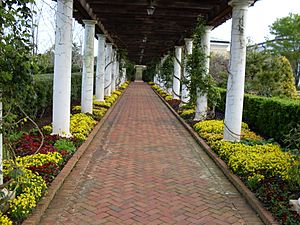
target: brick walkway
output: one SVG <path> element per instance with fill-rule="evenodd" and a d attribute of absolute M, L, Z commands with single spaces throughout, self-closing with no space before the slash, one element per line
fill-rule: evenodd
<path fill-rule="evenodd" d="M 174 116 L 147 85 L 142 83 L 132 83 L 96 136 L 90 147 L 80 160 L 44 215 L 40 224 L 97 224 L 200 224 L 263 224 L 236 190 L 211 160 Z"/>

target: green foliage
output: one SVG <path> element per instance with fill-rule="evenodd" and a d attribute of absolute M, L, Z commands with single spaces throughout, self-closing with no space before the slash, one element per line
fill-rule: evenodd
<path fill-rule="evenodd" d="M 285 57 L 279 56 L 272 54 L 268 51 L 259 52 L 254 49 L 248 49 L 247 54 L 246 68 L 245 75 L 245 92 L 262 96 L 267 96 L 271 97 L 276 96 L 292 98 L 297 98 L 297 93 L 291 67 L 289 62 Z M 226 88 L 227 78 L 228 80 L 227 65 L 227 59 L 220 55 L 212 55 L 211 59 L 210 70 L 211 73 L 216 80 L 219 87 Z"/>
<path fill-rule="evenodd" d="M 41 74 L 54 73 L 54 45 L 47 50 L 46 51 L 45 53 L 36 55 L 36 59 L 38 68 L 38 73 Z"/>
<path fill-rule="evenodd" d="M 158 64 L 157 60 L 152 61 L 149 65 L 148 64 L 146 70 L 143 71 L 143 81 L 148 82 L 153 81 L 154 76 L 155 76 L 157 67 L 156 65 Z"/>
<path fill-rule="evenodd" d="M 164 85 L 166 88 L 170 88 L 172 84 L 173 80 L 174 61 L 174 54 L 169 53 L 164 59 L 162 63 L 163 64 L 159 64 L 159 68 L 158 68 L 160 71 L 160 77 L 164 83 Z"/>
<path fill-rule="evenodd" d="M 26 98 L 23 99 L 24 105 L 24 109 L 28 114 L 30 116 L 34 118 L 35 118 L 42 115 L 46 108 L 52 105 L 53 99 L 53 76 L 54 75 L 51 74 L 47 75 L 36 75 L 34 76 L 33 85 L 33 96 Z M 81 93 L 81 74 L 72 74 L 71 85 L 71 100 L 74 101 L 80 99 Z M 18 113 L 18 110 L 16 109 L 15 113 Z"/>
<path fill-rule="evenodd" d="M 195 109 L 185 109 L 187 110 L 183 110 L 180 114 L 181 117 L 188 120 L 188 119 L 192 119 L 194 117 L 195 113 Z"/>
<path fill-rule="evenodd" d="M 77 43 L 73 42 L 72 45 L 72 73 L 79 72 L 81 71 L 82 67 L 82 65 L 83 57 L 81 53 L 81 49 L 79 45 Z"/>
<path fill-rule="evenodd" d="M 228 73 L 229 57 L 222 54 L 216 53 L 211 53 L 210 61 L 210 65 L 209 72 L 216 82 L 218 87 L 225 88 L 226 88 L 227 85 Z"/>
<path fill-rule="evenodd" d="M 282 99 L 274 97 L 263 97 L 247 94 L 245 94 L 244 98 L 243 117 L 243 121 L 247 122 L 252 129 L 265 137 L 269 138 L 273 138 L 277 141 L 281 143 L 286 139 L 286 135 L 288 135 L 292 129 L 296 127 L 300 122 L 300 101 L 298 100 Z M 221 99 L 217 105 L 217 110 L 224 113 L 225 111 L 225 104 L 226 90 L 220 91 L 221 95 Z"/>
<path fill-rule="evenodd" d="M 230 169 L 242 179 L 245 183 L 256 195 L 264 204 L 265 207 L 271 211 L 278 221 L 284 224 L 299 224 L 300 218 L 296 213 L 289 211 L 289 199 L 294 199 L 299 197 L 300 179 L 299 173 L 300 163 L 299 159 L 294 158 L 289 152 L 283 152 L 279 145 L 269 143 L 249 144 L 238 142 L 228 142 L 222 140 L 222 135 L 224 128 L 223 121 L 211 120 L 197 123 L 193 126 L 201 137 L 208 141 L 213 151 L 217 153 L 219 157 L 225 161 Z M 242 128 L 246 136 L 256 142 L 258 136 L 249 130 L 247 124 L 243 123 Z"/>
<path fill-rule="evenodd" d="M 33 3 L 33 0 L 26 0 L 22 1 L 18 0 L 14 1 L 3 0 L 0 9 L 0 22 L 1 26 L 0 35 L 0 73 L 1 101 L 7 106 L 5 107 L 17 104 L 21 107 L 27 106 L 22 99 L 32 96 L 34 94 L 32 86 L 32 75 L 37 69 L 36 65 L 31 55 L 31 51 L 32 47 L 30 41 L 30 34 L 32 19 L 32 13 L 29 7 L 29 3 Z"/>
<path fill-rule="evenodd" d="M 16 191 L 16 198 L 9 201 L 9 209 L 8 213 L 10 217 L 16 220 L 22 220 L 26 218 L 30 214 L 32 210 L 36 205 L 38 200 L 42 196 L 46 189 L 46 183 L 43 178 L 39 176 L 35 173 L 27 169 L 20 163 L 15 164 L 11 161 L 3 161 L 3 172 L 5 176 L 9 177 L 12 181 L 8 187 L 9 190 Z M 13 175 L 11 171 L 20 171 L 17 176 Z"/>
<path fill-rule="evenodd" d="M 262 96 L 276 96 L 293 98 L 297 98 L 297 92 L 295 86 L 294 78 L 291 67 L 289 61 L 285 57 L 281 57 L 275 56 L 266 51 L 260 52 L 253 50 L 248 50 L 247 53 L 246 69 L 245 92 L 248 93 L 253 93 Z"/>
<path fill-rule="evenodd" d="M 289 60 L 292 66 L 296 84 L 299 84 L 299 77 L 300 75 L 298 66 L 300 62 L 300 14 L 294 14 L 290 13 L 289 16 L 277 19 L 270 27 L 270 33 L 274 35 L 277 38 L 273 41 L 267 42 L 273 52 L 285 56 Z"/>
<path fill-rule="evenodd" d="M 210 74 L 207 74 L 206 63 L 208 59 L 204 51 L 202 44 L 201 45 L 202 38 L 205 33 L 205 26 L 203 21 L 199 20 L 194 32 L 193 39 L 193 50 L 192 54 L 187 57 L 187 70 L 189 74 L 190 78 L 185 81 L 187 86 L 190 91 L 191 101 L 195 103 L 197 99 L 197 94 L 207 94 L 208 100 L 211 107 L 214 107 L 217 102 L 219 95 L 218 91 L 216 88 L 216 84 L 213 78 Z"/>
<path fill-rule="evenodd" d="M 73 143 L 73 142 L 63 139 L 60 139 L 56 141 L 54 145 L 55 148 L 61 151 L 63 150 L 67 151 L 67 152 L 72 154 L 73 153 L 76 151 L 76 148 L 74 144 Z"/>
<path fill-rule="evenodd" d="M 135 69 L 134 64 L 127 59 L 124 60 L 125 62 L 124 68 L 126 68 L 126 80 L 133 81 L 135 76 Z"/>
<path fill-rule="evenodd" d="M 288 134 L 284 135 L 283 140 L 283 142 L 287 148 L 292 149 L 294 149 L 298 152 L 294 153 L 300 156 L 300 124 L 296 124 L 296 126 L 291 129 Z"/>

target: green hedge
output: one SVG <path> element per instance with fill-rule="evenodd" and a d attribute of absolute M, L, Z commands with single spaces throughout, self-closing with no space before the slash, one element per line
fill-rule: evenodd
<path fill-rule="evenodd" d="M 247 94 L 246 93 L 244 98 L 243 117 L 243 121 L 247 123 L 251 128 L 251 129 L 268 138 L 273 138 L 277 141 L 282 142 L 284 138 L 284 135 L 288 134 L 292 128 L 296 127 L 296 124 L 300 124 L 300 100 L 280 99 L 276 97 L 263 97 Z M 225 113 L 225 106 L 226 90 L 220 88 L 221 98 L 216 107 L 217 111 Z"/>
<path fill-rule="evenodd" d="M 25 110 L 28 114 L 34 118 L 40 116 L 44 112 L 46 108 L 52 106 L 53 96 L 53 74 L 47 74 L 43 75 L 35 75 L 33 85 L 33 94 L 30 98 L 24 99 L 24 103 L 25 101 L 27 103 L 21 105 L 26 105 L 26 109 Z M 80 100 L 81 92 L 81 79 L 82 77 L 80 73 L 74 73 L 72 74 L 71 83 L 71 101 L 76 101 Z"/>

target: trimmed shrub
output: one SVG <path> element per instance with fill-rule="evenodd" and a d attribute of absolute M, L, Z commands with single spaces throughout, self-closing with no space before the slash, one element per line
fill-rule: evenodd
<path fill-rule="evenodd" d="M 22 106 L 24 105 L 27 108 L 24 108 L 25 112 L 30 116 L 34 118 L 41 116 L 47 108 L 51 106 L 53 101 L 53 74 L 48 74 L 46 75 L 38 75 L 34 76 L 33 87 L 32 95 L 28 98 L 24 99 L 22 104 L 17 103 Z M 71 100 L 74 101 L 79 100 L 81 96 L 81 74 L 77 73 L 78 74 L 72 74 L 71 83 Z M 19 112 L 16 108 L 14 111 Z M 15 113 L 18 114 L 20 113 Z"/>
<path fill-rule="evenodd" d="M 184 110 L 180 113 L 180 115 L 181 117 L 187 120 L 190 120 L 194 118 L 195 113 L 195 109 L 186 109 Z"/>
<path fill-rule="evenodd" d="M 278 142 L 282 143 L 285 138 L 296 125 L 300 123 L 300 100 L 282 99 L 275 97 L 272 98 L 268 97 L 263 97 L 247 94 L 246 93 L 244 97 L 243 120 L 248 123 L 252 130 L 268 138 L 273 138 Z M 217 105 L 217 110 L 224 113 L 225 111 L 225 104 L 226 92 L 223 88 L 220 92 L 221 94 L 221 99 Z"/>

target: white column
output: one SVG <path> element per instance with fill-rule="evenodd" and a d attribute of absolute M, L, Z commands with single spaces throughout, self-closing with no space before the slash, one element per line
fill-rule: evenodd
<path fill-rule="evenodd" d="M 188 89 L 186 85 L 187 84 L 182 84 L 182 89 L 181 100 L 183 104 L 185 104 L 189 102 L 190 98 L 190 94 Z M 193 44 L 193 40 L 189 38 L 187 38 L 183 40 L 185 40 L 186 56 L 191 55 L 192 53 Z M 189 80 L 190 79 L 189 76 L 186 66 L 187 64 L 187 58 L 185 58 L 184 65 L 183 76 L 185 80 Z"/>
<path fill-rule="evenodd" d="M 112 45 L 111 43 L 107 43 L 106 48 L 106 59 L 105 76 L 105 96 L 110 96 L 111 94 L 111 90 L 112 72 Z"/>
<path fill-rule="evenodd" d="M 55 41 L 55 48 L 54 71 L 53 94 L 53 129 L 52 134 L 57 134 L 61 136 L 70 136 L 70 111 L 71 89 L 71 68 L 72 46 L 72 20 L 73 4 L 73 0 L 58 0 L 57 3 L 56 24 Z"/>
<path fill-rule="evenodd" d="M 143 65 L 135 65 L 136 72 L 135 75 L 135 82 L 143 82 L 142 78 L 143 72 L 144 68 L 145 69 Z"/>
<path fill-rule="evenodd" d="M 98 50 L 97 59 L 96 78 L 96 91 L 95 89 L 96 95 L 96 101 L 104 101 L 104 95 L 105 69 L 105 36 L 101 34 L 97 34 L 98 40 Z"/>
<path fill-rule="evenodd" d="M 126 76 L 127 72 L 125 67 L 123 68 L 122 69 L 122 83 L 120 84 L 124 84 L 126 82 L 126 78 L 127 74 Z"/>
<path fill-rule="evenodd" d="M 197 94 L 196 109 L 194 120 L 202 120 L 206 118 L 207 114 L 208 107 L 207 104 L 207 94 L 197 90 Z M 205 32 L 202 39 L 202 47 L 206 56 L 206 62 L 205 66 L 206 74 L 210 73 L 209 72 L 209 66 L 210 46 L 210 37 L 211 27 L 207 26 L 205 29 Z"/>
<path fill-rule="evenodd" d="M 94 45 L 95 27 L 96 21 L 90 20 L 83 20 L 85 27 L 85 32 L 83 48 L 83 65 L 82 82 L 81 109 L 82 113 L 88 113 L 92 114 L 93 108 L 93 93 L 94 71 Z"/>
<path fill-rule="evenodd" d="M 121 79 L 120 84 L 121 86 L 124 82 L 125 84 L 126 78 L 126 73 L 125 62 L 122 58 L 121 61 L 121 74 L 120 81 Z"/>
<path fill-rule="evenodd" d="M 112 75 L 111 86 L 111 90 L 112 92 L 115 91 L 116 87 L 116 51 L 117 50 L 113 49 L 112 54 L 112 61 L 113 59 L 112 66 Z"/>
<path fill-rule="evenodd" d="M 119 60 L 116 60 L 116 87 L 117 89 L 120 85 L 120 81 L 121 83 L 120 78 L 120 65 Z"/>
<path fill-rule="evenodd" d="M 226 107 L 225 112 L 225 117 L 224 140 L 233 141 L 239 141 L 241 132 L 242 113 L 243 107 L 244 89 L 245 75 L 246 53 L 246 35 L 245 37 L 246 29 L 247 13 L 249 5 L 254 2 L 252 0 L 233 0 L 228 3 L 233 7 L 232 12 L 232 20 L 231 43 L 231 51 L 230 58 L 229 75 L 227 85 Z"/>
<path fill-rule="evenodd" d="M 173 83 L 173 98 L 176 99 L 180 99 L 180 88 L 181 70 L 181 60 L 182 46 L 175 46 L 174 66 Z"/>

